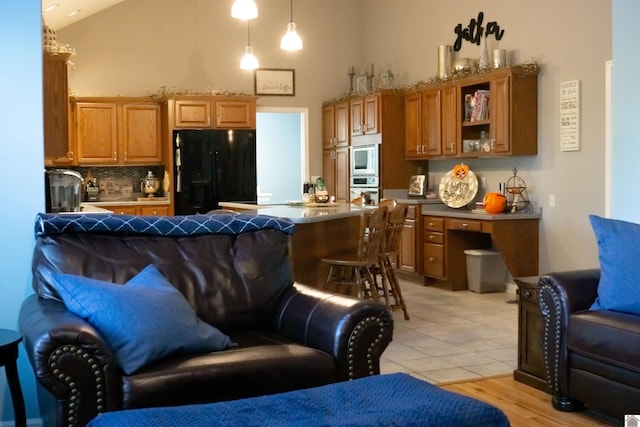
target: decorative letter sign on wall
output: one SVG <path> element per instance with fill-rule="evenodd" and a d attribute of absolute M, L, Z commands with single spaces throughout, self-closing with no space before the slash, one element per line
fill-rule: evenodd
<path fill-rule="evenodd" d="M 580 80 L 560 82 L 560 139 L 561 151 L 580 151 Z"/>
<path fill-rule="evenodd" d="M 453 46 L 454 51 L 460 51 L 463 39 L 475 44 L 479 46 L 483 36 L 487 37 L 493 34 L 497 40 L 501 40 L 504 34 L 504 30 L 501 30 L 500 27 L 496 21 L 488 22 L 486 28 L 482 26 L 484 18 L 484 13 L 479 11 L 477 19 L 471 18 L 469 25 L 465 28 L 463 28 L 461 23 L 454 28 L 457 38 Z"/>

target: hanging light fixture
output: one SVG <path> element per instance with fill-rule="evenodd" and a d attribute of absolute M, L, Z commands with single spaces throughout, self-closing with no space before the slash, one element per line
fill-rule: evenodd
<path fill-rule="evenodd" d="M 253 0 L 236 0 L 232 6 L 231 15 L 233 18 L 245 20 L 257 18 L 258 14 L 257 6 Z"/>
<path fill-rule="evenodd" d="M 241 60 L 240 65 L 241 69 L 249 70 L 258 69 L 259 65 L 258 59 L 254 56 L 250 40 L 250 32 L 249 21 L 247 20 L 248 43 L 245 50 L 245 54 Z"/>
<path fill-rule="evenodd" d="M 303 45 L 300 37 L 296 31 L 296 26 L 293 20 L 293 0 L 290 0 L 290 21 L 287 26 L 287 31 L 281 40 L 281 49 L 285 50 L 294 51 L 302 49 Z"/>

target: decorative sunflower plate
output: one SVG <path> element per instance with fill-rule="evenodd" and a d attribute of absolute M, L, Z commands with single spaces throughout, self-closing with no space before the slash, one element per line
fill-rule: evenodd
<path fill-rule="evenodd" d="M 478 190 L 478 180 L 475 174 L 464 165 L 457 165 L 453 169 L 445 174 L 440 181 L 439 190 L 440 199 L 448 206 L 454 208 L 460 208 L 472 202 L 476 195 Z"/>

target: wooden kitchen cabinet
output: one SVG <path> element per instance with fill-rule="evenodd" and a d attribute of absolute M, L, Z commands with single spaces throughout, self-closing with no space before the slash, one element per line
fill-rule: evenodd
<path fill-rule="evenodd" d="M 381 132 L 380 123 L 380 111 L 379 107 L 380 101 L 380 94 L 374 93 L 375 94 L 370 94 L 350 100 L 351 132 L 352 136 L 368 135 L 380 133 Z"/>
<path fill-rule="evenodd" d="M 445 241 L 444 228 L 444 219 L 436 217 L 427 217 L 423 218 L 424 230 L 423 234 L 424 238 L 424 264 L 423 269 L 425 276 L 429 276 L 437 278 L 445 278 L 446 276 L 444 253 L 444 245 Z"/>
<path fill-rule="evenodd" d="M 422 218 L 420 205 L 409 205 L 405 222 L 402 232 L 401 243 L 397 266 L 400 271 L 411 273 L 419 273 L 421 269 L 419 267 L 420 253 L 422 252 L 418 244 L 420 220 Z"/>
<path fill-rule="evenodd" d="M 349 102 L 341 102 L 334 104 L 330 104 L 323 106 L 322 115 L 322 137 L 323 149 L 329 149 L 337 147 L 346 147 L 350 145 L 349 132 Z"/>
<path fill-rule="evenodd" d="M 206 128 L 211 127 L 211 102 L 208 100 L 176 100 L 174 106 L 174 118 L 175 120 L 174 127 L 179 128 Z"/>
<path fill-rule="evenodd" d="M 325 177 L 329 171 L 336 171 L 336 160 L 340 166 L 344 163 L 344 172 L 338 172 L 338 177 L 336 190 L 337 198 L 342 201 L 342 188 L 345 192 L 345 200 L 350 200 L 349 189 L 350 161 L 348 147 L 370 145 L 377 145 L 379 150 L 379 187 L 384 189 L 405 188 L 408 184 L 411 176 L 417 174 L 417 165 L 405 159 L 405 143 L 404 97 L 398 91 L 381 89 L 377 92 L 363 96 L 359 95 L 336 104 L 333 117 L 334 123 L 332 127 L 330 116 L 330 109 L 323 105 L 323 168 Z M 336 152 L 332 155 L 330 151 L 333 145 L 330 130 L 338 128 L 337 134 Z M 363 132 L 364 126 L 360 124 L 363 117 L 368 117 L 366 127 L 368 131 Z M 343 118 L 349 125 L 343 134 L 342 129 Z M 342 108 L 348 104 L 348 112 Z M 344 180 L 344 186 L 338 184 Z M 343 171 L 341 166 L 338 170 Z M 354 120 L 354 116 L 359 118 Z"/>
<path fill-rule="evenodd" d="M 335 196 L 336 201 L 345 202 L 350 201 L 349 184 L 349 151 L 348 147 L 340 147 L 336 148 L 323 150 L 323 178 L 329 194 Z"/>
<path fill-rule="evenodd" d="M 488 157 L 518 155 L 537 155 L 537 92 L 538 80 L 537 71 L 529 71 L 517 66 L 491 70 L 468 77 L 449 82 L 425 86 L 405 92 L 405 132 L 406 138 L 405 157 L 412 160 L 427 158 L 432 159 L 456 157 Z M 469 95 L 473 96 L 477 90 L 489 91 L 489 115 L 487 119 L 473 121 L 465 120 L 465 97 Z M 480 140 L 482 132 L 486 132 L 493 144 L 495 150 L 488 152 L 481 151 L 463 152 L 464 140 Z"/>
<path fill-rule="evenodd" d="M 425 159 L 445 155 L 456 155 L 458 150 L 457 135 L 457 100 L 456 86 L 445 86 L 424 89 L 414 93 L 410 93 L 405 96 L 405 133 L 406 139 L 405 158 L 413 160 Z"/>
<path fill-rule="evenodd" d="M 460 130 L 460 141 L 479 139 L 482 131 L 487 132 L 495 147 L 493 152 L 467 153 L 465 155 L 484 156 L 521 155 L 537 155 L 537 108 L 538 78 L 537 73 L 524 71 L 521 67 L 510 67 L 489 72 L 483 75 L 466 80 L 459 84 L 460 91 L 458 97 L 461 107 L 460 117 L 463 118 L 464 99 L 467 94 L 472 95 L 479 89 L 489 91 L 489 116 L 488 120 L 468 121 L 463 121 Z"/>
<path fill-rule="evenodd" d="M 448 290 L 468 290 L 465 249 L 486 249 L 495 248 L 499 253 L 507 268 L 513 277 L 533 276 L 538 274 L 539 218 L 519 218 L 515 216 L 498 220 L 483 220 L 460 217 L 446 217 L 425 215 L 423 219 L 424 240 L 424 260 L 423 273 L 425 277 L 425 283 L 440 285 Z"/>
<path fill-rule="evenodd" d="M 405 157 L 409 159 L 418 159 L 423 157 L 424 146 L 422 138 L 422 92 L 413 92 L 405 94 L 404 104 L 405 114 Z"/>
<path fill-rule="evenodd" d="M 45 166 L 61 166 L 70 165 L 74 158 L 74 151 L 69 132 L 69 121 L 68 66 L 67 62 L 71 55 L 70 53 L 60 53 L 56 55 L 45 54 L 43 56 L 43 108 L 44 130 L 44 154 Z"/>
<path fill-rule="evenodd" d="M 116 214 L 125 215 L 137 215 L 137 211 L 136 206 L 131 205 L 127 206 L 115 206 L 101 205 L 100 207 L 111 211 Z"/>
<path fill-rule="evenodd" d="M 256 111 L 255 98 L 249 99 L 239 99 L 233 100 L 229 99 L 221 100 L 214 100 L 214 110 L 216 113 L 216 121 L 215 128 L 236 129 L 244 128 L 249 129 L 255 129 L 256 126 L 255 121 Z"/>
<path fill-rule="evenodd" d="M 169 216 L 169 206 L 161 206 L 145 205 L 138 207 L 140 215 L 151 216 Z"/>
<path fill-rule="evenodd" d="M 75 113 L 76 153 L 75 163 L 81 165 L 89 164 L 110 165 L 117 164 L 119 159 L 118 154 L 119 149 L 118 136 L 117 107 L 115 103 L 107 102 L 78 102 L 74 104 Z"/>
<path fill-rule="evenodd" d="M 231 129 L 255 129 L 256 101 L 254 97 L 228 97 L 209 96 L 205 97 L 181 98 L 169 101 L 173 104 L 171 124 L 173 128 L 208 128 Z"/>
<path fill-rule="evenodd" d="M 116 214 L 127 215 L 163 216 L 167 216 L 170 215 L 171 210 L 168 205 L 154 205 L 149 202 L 145 202 L 144 204 L 136 205 L 100 205 L 100 207 L 111 211 Z"/>
<path fill-rule="evenodd" d="M 349 101 L 345 101 L 336 103 L 323 105 L 322 113 L 323 170 L 323 176 L 328 191 L 330 195 L 334 195 L 337 201 L 345 202 L 350 200 L 349 187 L 349 169 L 350 153 L 348 148 L 350 143 L 349 126 Z"/>
<path fill-rule="evenodd" d="M 160 105 L 156 103 L 126 103 L 121 105 L 122 111 L 122 128 L 121 161 L 126 164 L 160 163 L 162 161 L 161 138 L 161 118 Z"/>
<path fill-rule="evenodd" d="M 74 164 L 81 165 L 134 165 L 157 164 L 162 162 L 161 125 L 161 115 L 160 104 L 130 99 L 126 100 L 100 100 L 96 98 L 89 101 L 78 100 L 72 103 L 75 120 L 75 137 L 76 153 Z"/>
<path fill-rule="evenodd" d="M 440 90 L 441 96 L 441 134 L 442 154 L 446 156 L 454 156 L 459 155 L 462 151 L 462 146 L 458 136 L 458 131 L 460 124 L 459 113 L 459 109 L 457 100 L 458 96 L 458 91 L 457 86 L 449 85 L 444 87 Z M 430 155 L 429 149 L 427 154 Z"/>

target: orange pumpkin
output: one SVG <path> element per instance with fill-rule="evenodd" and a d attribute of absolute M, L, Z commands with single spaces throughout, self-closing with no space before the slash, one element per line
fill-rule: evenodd
<path fill-rule="evenodd" d="M 506 205 L 506 197 L 500 193 L 487 193 L 484 197 L 483 202 L 484 204 L 484 208 L 487 213 L 494 214 L 500 213 L 504 212 Z"/>
<path fill-rule="evenodd" d="M 460 179 L 464 179 L 467 175 L 469 171 L 469 166 L 464 164 L 460 163 L 462 164 L 455 165 L 453 169 L 453 175 L 458 178 Z"/>

